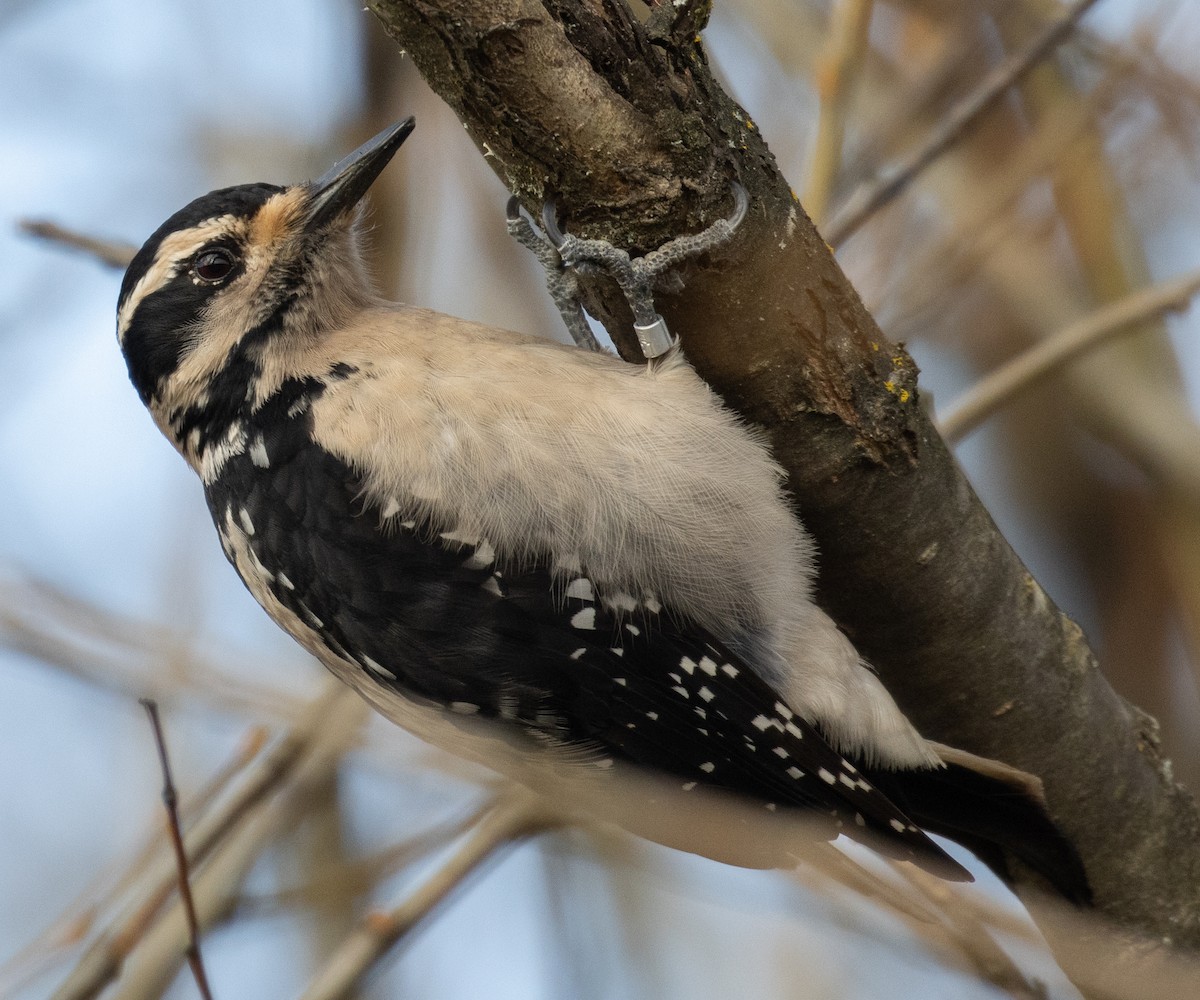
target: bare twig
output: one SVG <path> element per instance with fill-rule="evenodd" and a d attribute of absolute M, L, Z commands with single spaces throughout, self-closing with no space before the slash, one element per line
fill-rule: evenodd
<path fill-rule="evenodd" d="M 820 114 L 812 159 L 802 201 L 810 216 L 820 225 L 825 221 L 829 201 L 841 163 L 846 112 L 855 88 L 867 46 L 874 0 L 840 0 L 833 8 L 827 49 L 818 60 L 815 73 L 820 101 Z"/>
<path fill-rule="evenodd" d="M 198 817 L 192 824 L 185 841 L 191 863 L 196 865 L 227 837 L 246 815 L 289 778 L 298 761 L 309 748 L 341 701 L 355 696 L 338 683 L 330 681 L 322 694 L 311 703 L 300 720 L 251 770 L 242 786 L 213 812 Z M 142 938 L 175 883 L 174 865 L 156 862 L 147 876 L 148 887 L 83 954 L 66 980 L 53 995 L 53 1000 L 87 1000 L 94 997 L 118 976 L 135 943 Z"/>
<path fill-rule="evenodd" d="M 247 875 L 260 855 L 287 835 L 310 807 L 314 794 L 339 767 L 369 709 L 354 692 L 339 684 L 337 698 L 327 707 L 290 774 L 278 785 L 278 792 L 246 816 L 196 876 L 194 887 L 197 916 L 201 929 L 209 929 L 233 911 Z M 189 936 L 182 908 L 177 905 L 147 932 L 132 955 L 113 1000 L 158 1000 L 178 974 Z"/>
<path fill-rule="evenodd" d="M 360 925 L 343 943 L 305 991 L 301 1000 L 343 1000 L 387 951 L 436 907 L 475 870 L 497 851 L 525 837 L 562 822 L 562 817 L 548 809 L 545 801 L 523 790 L 515 789 L 491 804 L 481 816 L 475 830 L 454 855 L 399 906 L 390 912 L 369 914 Z"/>
<path fill-rule="evenodd" d="M 984 419 L 1017 394 L 1052 374 L 1072 359 L 1112 337 L 1167 312 L 1186 308 L 1200 289 L 1200 270 L 1138 291 L 1095 311 L 1019 355 L 981 380 L 938 421 L 940 431 L 947 441 L 957 442 L 977 427 Z"/>
<path fill-rule="evenodd" d="M 159 757 L 163 780 L 162 798 L 167 815 L 169 833 L 177 865 L 178 889 L 187 920 L 189 941 L 186 952 L 188 962 L 199 991 L 204 1000 L 213 1000 L 200 948 L 200 936 L 191 889 L 189 866 L 179 819 L 177 791 L 174 784 L 157 704 L 153 699 L 144 698 L 139 701 L 148 713 Z"/>
<path fill-rule="evenodd" d="M 26 219 L 19 222 L 19 230 L 31 236 L 85 253 L 106 266 L 117 269 L 125 269 L 137 251 L 137 247 L 122 241 L 106 240 L 72 230 L 47 220 Z"/>
<path fill-rule="evenodd" d="M 99 915 L 115 907 L 122 896 L 129 892 L 155 860 L 161 848 L 161 837 L 156 835 L 145 843 L 117 876 L 101 877 L 98 884 L 82 892 L 54 922 L 0 968 L 0 997 L 18 992 L 21 984 L 63 958 L 60 953 L 86 939 Z M 254 726 L 246 734 L 231 757 L 207 782 L 191 801 L 184 801 L 183 812 L 190 815 L 202 814 L 260 752 L 267 739 L 265 727 Z M 150 922 L 169 894 L 172 885 L 167 881 L 160 884 L 160 891 L 147 898 L 116 939 L 133 944 L 140 935 L 140 929 Z"/>
<path fill-rule="evenodd" d="M 1066 39 L 1078 21 L 1097 0 L 1074 0 L 1057 18 L 1050 22 L 1023 48 L 1013 53 L 990 72 L 973 92 L 957 103 L 936 127 L 923 145 L 875 179 L 859 187 L 823 232 L 829 243 L 838 247 L 872 215 L 901 192 L 965 132 L 993 102 Z"/>

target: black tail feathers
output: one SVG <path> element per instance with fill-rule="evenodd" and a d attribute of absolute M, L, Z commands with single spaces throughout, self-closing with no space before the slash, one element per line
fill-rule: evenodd
<path fill-rule="evenodd" d="M 1058 893 L 1076 905 L 1091 905 L 1092 895 L 1079 854 L 1048 816 L 1036 779 L 1002 765 L 946 748 L 946 768 L 924 771 L 874 771 L 868 777 L 920 827 L 953 840 L 971 850 L 1003 879 L 1012 881 L 1007 855 L 1015 858 L 1047 880 Z"/>

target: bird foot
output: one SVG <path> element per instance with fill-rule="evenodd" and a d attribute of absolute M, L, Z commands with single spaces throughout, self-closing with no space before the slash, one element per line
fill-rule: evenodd
<path fill-rule="evenodd" d="M 577 344 L 592 350 L 599 349 L 579 305 L 577 273 L 584 273 L 591 268 L 602 270 L 615 280 L 625 296 L 634 315 L 634 325 L 643 353 L 648 360 L 661 356 L 677 342 L 654 307 L 653 286 L 663 274 L 683 261 L 727 242 L 744 219 L 750 202 L 745 188 L 736 181 L 731 184 L 735 205 L 732 216 L 718 220 L 700 233 L 676 237 L 657 249 L 637 258 L 603 240 L 583 239 L 562 231 L 558 223 L 556 204 L 550 199 L 542 206 L 543 235 L 522 212 L 516 195 L 508 202 L 508 227 L 510 234 L 536 255 L 546 271 L 548 288 Z"/>

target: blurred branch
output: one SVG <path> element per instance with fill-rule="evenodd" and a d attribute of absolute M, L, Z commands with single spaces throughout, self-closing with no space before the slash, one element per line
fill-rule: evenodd
<path fill-rule="evenodd" d="M 106 266 L 117 269 L 125 269 L 137 251 L 137 247 L 122 241 L 107 240 L 87 235 L 46 220 L 25 219 L 19 221 L 18 226 L 21 231 L 33 237 L 87 254 Z"/>
<path fill-rule="evenodd" d="M 1187 308 L 1200 288 L 1200 272 L 1195 272 L 1138 291 L 1100 308 L 1025 351 L 982 379 L 962 398 L 953 403 L 937 424 L 942 435 L 951 444 L 960 441 L 989 416 L 1019 393 L 1053 374 L 1076 357 L 1121 333 L 1134 332 L 1142 321 Z"/>
<path fill-rule="evenodd" d="M 242 785 L 217 807 L 195 818 L 184 841 L 192 867 L 196 867 L 241 824 L 243 818 L 288 780 L 341 703 L 356 696 L 331 680 L 322 695 L 313 701 L 300 721 L 246 773 Z M 71 974 L 53 995 L 53 1000 L 90 1000 L 120 975 L 124 963 L 143 936 L 176 885 L 175 866 L 171 859 L 161 854 L 145 866 L 143 890 L 82 955 Z"/>
<path fill-rule="evenodd" d="M 119 876 L 103 879 L 101 888 L 94 887 L 82 893 L 46 931 L 40 934 L 0 968 L 0 997 L 17 992 L 23 980 L 30 979 L 62 958 L 61 952 L 79 945 L 92 929 L 100 915 L 116 906 L 121 896 L 130 892 L 162 852 L 162 838 L 156 834 L 147 839 Z M 228 761 L 213 775 L 199 792 L 184 801 L 183 812 L 189 815 L 203 813 L 262 749 L 267 737 L 264 727 L 255 726 L 247 732 Z M 168 882 L 160 886 L 161 891 L 149 896 L 120 936 L 127 941 L 135 941 L 140 933 L 137 929 L 148 923 L 172 889 Z"/>
<path fill-rule="evenodd" d="M 521 839 L 549 828 L 563 821 L 541 797 L 515 787 L 505 793 L 482 814 L 469 837 L 445 864 L 416 889 L 401 905 L 386 913 L 371 913 L 341 945 L 302 995 L 302 1000 L 344 1000 L 376 963 L 401 939 L 440 904 L 491 856 Z"/>
<path fill-rule="evenodd" d="M 838 0 L 833 7 L 827 45 L 815 67 L 816 87 L 820 102 L 818 124 L 809 174 L 802 199 L 805 209 L 819 226 L 825 221 L 828 205 L 841 164 L 846 112 L 852 99 L 867 47 L 874 0 Z"/>
<path fill-rule="evenodd" d="M 1073 0 L 1030 41 L 992 69 L 975 90 L 960 101 L 939 121 L 921 146 L 889 168 L 885 174 L 857 189 L 824 230 L 827 239 L 832 246 L 840 246 L 872 215 L 902 192 L 925 169 L 962 136 L 995 101 L 1069 37 L 1077 22 L 1097 0 Z"/>
<path fill-rule="evenodd" d="M 331 681 L 336 691 L 323 707 L 328 709 L 311 720 L 312 726 L 304 735 L 304 745 L 288 774 L 276 781 L 276 794 L 245 815 L 193 880 L 199 926 L 206 931 L 233 910 L 246 877 L 257 858 L 291 829 L 307 811 L 314 795 L 338 768 L 369 711 L 355 693 Z M 182 908 L 178 904 L 148 931 L 132 955 L 112 1000 L 158 1000 L 178 973 L 187 946 L 188 930 Z"/>

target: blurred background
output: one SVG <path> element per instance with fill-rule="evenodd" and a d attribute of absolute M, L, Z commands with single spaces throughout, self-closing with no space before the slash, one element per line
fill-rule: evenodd
<path fill-rule="evenodd" d="M 128 383 L 113 331 L 120 270 L 19 228 L 41 218 L 119 244 L 138 244 L 171 212 L 207 189 L 253 180 L 285 182 L 314 176 L 387 122 L 415 113 L 419 128 L 372 194 L 379 285 L 407 302 L 563 339 L 534 262 L 504 232 L 505 191 L 456 121 L 359 5 L 339 0 L 268 0 L 228 7 L 126 0 L 0 1 L 0 373 L 0 997 L 197 995 L 172 946 L 179 937 L 148 903 L 164 863 L 158 760 L 139 696 L 159 700 L 188 824 L 231 817 L 203 877 L 214 925 L 203 942 L 216 997 L 298 997 L 369 908 L 391 910 L 462 850 L 461 835 L 495 791 L 490 776 L 443 758 L 329 690 L 322 670 L 266 619 L 223 559 L 197 482 L 154 428 Z M 924 393 L 940 417 L 988 371 L 1104 303 L 1200 266 L 1200 85 L 1192 56 L 1200 42 L 1200 8 L 1184 2 L 1101 0 L 1066 46 L 1011 91 L 905 192 L 836 243 L 840 259 L 890 338 L 905 342 L 922 368 Z M 746 872 L 600 830 L 555 830 L 499 850 L 374 969 L 352 996 L 488 997 L 990 997 L 1009 993 L 959 944 L 934 943 L 899 912 L 823 873 Z M 1158 717 L 1179 781 L 1200 788 L 1200 441 L 1195 316 L 1148 321 L 1018 396 L 955 446 L 959 458 L 1003 530 L 1056 601 L 1085 628 L 1117 690 Z M 705 37 L 712 64 L 753 117 L 828 238 L 854 189 L 912 152 L 985 75 L 1063 9 L 1051 0 L 721 0 Z M 1076 994 L 1021 928 L 1020 908 L 983 871 L 970 893 L 1007 913 L 1009 955 L 1056 998 Z M 129 954 L 116 986 L 86 963 Z M 74 975 L 83 993 L 54 992 Z"/>

